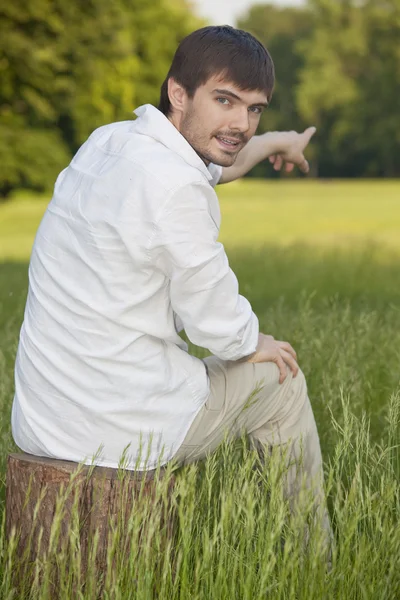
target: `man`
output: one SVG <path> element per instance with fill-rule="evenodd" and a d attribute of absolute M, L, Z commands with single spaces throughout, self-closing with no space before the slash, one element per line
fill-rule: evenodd
<path fill-rule="evenodd" d="M 247 300 L 239 294 L 237 281 L 218 237 L 221 216 L 214 185 L 239 178 L 258 162 L 268 157 L 278 170 L 285 161 L 289 171 L 295 163 L 304 173 L 309 170 L 303 152 L 315 128 L 300 133 L 269 133 L 254 137 L 263 110 L 270 102 L 274 81 L 274 66 L 266 49 L 250 34 L 230 27 L 206 27 L 194 32 L 181 42 L 162 88 L 159 109 L 147 104 L 136 109 L 137 120 L 102 126 L 91 135 L 56 181 L 54 194 L 37 233 L 30 262 L 28 296 L 16 363 L 12 425 L 15 442 L 27 453 L 74 461 L 116 467 L 125 450 L 125 466 L 139 470 L 155 469 L 173 458 L 180 462 L 200 459 L 220 444 L 227 430 L 237 436 L 244 428 L 258 445 L 287 444 L 290 456 L 301 456 L 308 481 L 321 479 L 321 455 L 317 431 L 304 378 L 290 344 L 259 332 L 258 320 Z M 209 349 L 213 355 L 203 360 L 191 356 L 178 333 L 183 327 L 191 342 Z M 294 467 L 288 470 L 287 493 L 291 493 L 299 472 Z M 244 410 L 247 398 L 261 381 L 258 399 Z"/>

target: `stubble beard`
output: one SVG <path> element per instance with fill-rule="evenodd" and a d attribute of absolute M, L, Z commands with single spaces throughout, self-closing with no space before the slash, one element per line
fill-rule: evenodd
<path fill-rule="evenodd" d="M 191 111 L 189 111 L 185 116 L 181 124 L 181 133 L 207 166 L 210 162 L 223 167 L 228 167 L 233 165 L 237 157 L 238 152 L 232 155 L 227 153 L 225 159 L 223 156 L 224 153 L 222 149 L 219 155 L 211 153 L 208 149 L 208 146 L 214 136 L 213 136 L 208 140 L 205 139 L 204 133 L 201 132 L 200 127 L 196 124 Z"/>

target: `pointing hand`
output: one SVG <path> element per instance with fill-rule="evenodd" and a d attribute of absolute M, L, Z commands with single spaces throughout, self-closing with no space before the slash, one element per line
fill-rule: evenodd
<path fill-rule="evenodd" d="M 290 173 L 296 165 L 303 173 L 309 173 L 309 164 L 304 155 L 304 151 L 310 140 L 316 131 L 314 126 L 308 128 L 302 133 L 298 133 L 294 131 L 275 133 L 278 151 L 269 157 L 270 163 L 274 165 L 274 170 L 280 170 L 285 162 L 285 172 Z"/>

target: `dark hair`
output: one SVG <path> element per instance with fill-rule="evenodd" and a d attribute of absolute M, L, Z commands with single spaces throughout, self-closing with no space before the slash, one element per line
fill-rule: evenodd
<path fill-rule="evenodd" d="M 206 83 L 208 79 L 218 74 L 231 81 L 241 90 L 261 90 L 265 92 L 269 102 L 271 98 L 275 79 L 273 62 L 269 53 L 263 45 L 248 32 L 228 26 L 207 26 L 193 32 L 183 39 L 176 50 L 172 63 L 166 78 L 162 85 L 158 109 L 168 116 L 171 107 L 168 95 L 168 79 L 171 77 L 184 87 L 189 97 L 192 99 L 198 87 Z"/>

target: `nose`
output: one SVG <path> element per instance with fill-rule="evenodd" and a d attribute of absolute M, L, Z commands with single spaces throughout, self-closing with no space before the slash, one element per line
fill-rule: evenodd
<path fill-rule="evenodd" d="M 245 132 L 249 130 L 250 126 L 249 113 L 246 107 L 239 107 L 232 115 L 231 120 L 229 125 L 231 130 L 235 130 L 239 132 Z"/>

